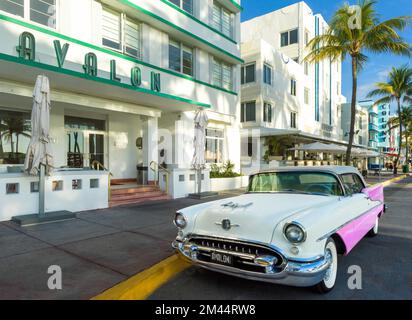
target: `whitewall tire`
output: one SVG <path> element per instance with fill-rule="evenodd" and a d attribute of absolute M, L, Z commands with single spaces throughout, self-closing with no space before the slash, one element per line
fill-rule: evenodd
<path fill-rule="evenodd" d="M 336 282 L 338 267 L 338 257 L 336 245 L 333 239 L 329 238 L 326 243 L 325 248 L 325 257 L 329 262 L 329 266 L 322 281 L 315 286 L 316 290 L 321 293 L 326 293 L 330 291 L 334 288 Z"/>
<path fill-rule="evenodd" d="M 367 235 L 370 237 L 374 237 L 378 235 L 379 229 L 379 217 L 376 217 L 376 219 L 374 227 L 369 231 Z"/>

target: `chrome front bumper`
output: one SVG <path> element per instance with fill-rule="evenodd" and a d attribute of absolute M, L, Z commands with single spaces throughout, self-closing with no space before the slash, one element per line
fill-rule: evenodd
<path fill-rule="evenodd" d="M 186 260 L 194 264 L 206 269 L 242 278 L 285 285 L 301 287 L 307 287 L 315 285 L 323 280 L 330 263 L 323 257 L 315 261 L 301 262 L 292 261 L 285 258 L 281 266 L 275 266 L 269 261 L 276 261 L 275 257 L 266 256 L 262 257 L 255 256 L 252 261 L 257 266 L 264 267 L 264 272 L 257 272 L 245 270 L 238 268 L 205 261 L 198 259 L 198 254 L 205 249 L 187 241 L 184 242 L 176 240 L 171 244 L 182 256 Z"/>

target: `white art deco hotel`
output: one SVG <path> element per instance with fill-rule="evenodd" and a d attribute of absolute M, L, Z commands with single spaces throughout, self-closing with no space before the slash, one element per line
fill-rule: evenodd
<path fill-rule="evenodd" d="M 85 170 L 95 163 L 98 168 L 105 167 L 112 174 L 111 178 L 117 185 L 136 178 L 138 165 L 147 177 L 142 183 L 149 184 L 156 180 L 159 174 L 149 166 L 161 164 L 168 169 L 168 179 L 161 175 L 162 190 L 175 197 L 182 196 L 195 191 L 196 185 L 190 166 L 193 154 L 194 116 L 199 107 L 206 110 L 209 118 L 206 147 L 207 163 L 233 162 L 238 170 L 240 166 L 239 112 L 240 108 L 240 2 L 230 0 L 0 0 L 0 119 L 1 127 L 0 152 L 0 220 L 7 220 L 14 215 L 34 213 L 38 202 L 36 177 L 28 177 L 20 171 L 30 137 L 30 117 L 33 87 L 37 76 L 44 74 L 51 80 L 51 133 L 55 172 L 49 179 L 46 188 L 46 210 L 68 209 L 74 211 L 109 207 L 107 171 Z M 205 172 L 203 187 L 211 189 Z"/>

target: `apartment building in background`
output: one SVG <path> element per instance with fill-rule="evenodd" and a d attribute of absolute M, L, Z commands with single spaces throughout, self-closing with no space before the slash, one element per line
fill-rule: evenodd
<path fill-rule="evenodd" d="M 241 24 L 242 35 L 242 57 L 245 61 L 241 70 L 242 96 L 241 103 L 242 145 L 242 157 L 245 167 L 253 159 L 252 154 L 259 160 L 265 152 L 264 141 L 266 137 L 289 137 L 295 144 L 308 143 L 316 141 L 326 141 L 344 144 L 343 134 L 340 121 L 341 113 L 340 106 L 347 101 L 341 92 L 342 76 L 342 68 L 341 61 L 324 60 L 318 63 L 310 63 L 304 60 L 308 52 L 306 48 L 311 39 L 326 32 L 328 25 L 320 14 L 315 14 L 305 2 L 299 2 L 294 4 L 252 19 Z M 258 151 L 252 151 L 254 136 L 259 136 Z"/>
<path fill-rule="evenodd" d="M 168 179 L 161 175 L 160 184 L 169 183 L 168 190 L 173 197 L 184 196 L 196 190 L 195 174 L 190 170 L 193 155 L 194 115 L 199 108 L 206 110 L 209 120 L 206 143 L 207 163 L 222 163 L 230 159 L 238 171 L 240 166 L 240 63 L 240 13 L 242 9 L 239 0 L 103 0 L 2 0 L 0 5 L 0 117 L 3 124 L 7 118 L 30 126 L 33 86 L 38 75 L 45 75 L 50 79 L 51 93 L 51 132 L 52 150 L 56 172 L 63 169 L 73 175 L 97 162 L 107 169 L 119 183 L 136 179 L 136 165 L 147 172 L 147 183 L 151 184 L 158 179 L 158 163 L 167 168 Z M 29 138 L 27 125 L 23 131 L 9 139 L 2 135 L 0 154 L 0 203 L 7 203 L 8 194 L 3 189 L 10 185 L 15 200 L 21 199 L 21 205 L 16 205 L 12 212 L 0 207 L 0 220 L 8 219 L 11 215 L 33 213 L 37 197 L 30 192 L 30 183 L 18 175 L 10 181 L 9 168 L 23 164 Z M 78 195 L 90 193 L 93 185 L 97 190 L 100 185 L 82 179 L 80 174 L 66 183 L 57 183 L 63 193 L 68 192 L 73 201 L 66 209 L 76 211 L 84 210 L 85 201 L 76 201 Z M 48 209 L 60 209 L 57 199 L 47 201 Z M 108 207 L 107 197 L 96 203 L 91 207 Z M 81 181 L 83 188 L 73 195 L 72 189 Z M 203 186 L 207 191 L 210 187 L 205 173 Z M 100 188 L 109 187 L 102 179 Z"/>

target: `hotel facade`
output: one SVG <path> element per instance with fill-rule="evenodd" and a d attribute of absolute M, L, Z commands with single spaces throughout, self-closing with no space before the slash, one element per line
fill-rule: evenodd
<path fill-rule="evenodd" d="M 95 172 L 84 170 L 97 163 L 107 168 L 116 182 L 136 179 L 136 165 L 147 169 L 147 184 L 158 179 L 158 164 L 168 169 L 169 180 L 162 177 L 160 183 L 167 184 L 168 193 L 176 197 L 185 195 L 196 190 L 195 176 L 191 170 L 191 161 L 193 156 L 194 114 L 200 108 L 206 110 L 209 120 L 207 132 L 206 153 L 207 162 L 221 164 L 229 160 L 235 164 L 235 171 L 240 169 L 240 72 L 242 60 L 240 56 L 240 2 L 232 0 L 10 0 L 0 1 L 0 119 L 1 123 L 0 162 L 0 220 L 5 220 L 16 214 L 33 213 L 37 200 L 35 182 L 36 178 L 28 178 L 14 168 L 23 163 L 28 142 L 33 88 L 37 75 L 45 74 L 51 81 L 51 139 L 56 176 L 65 176 L 63 185 L 50 176 L 50 192 L 47 210 L 56 210 L 62 207 L 76 211 L 108 206 L 108 200 L 103 201 L 108 187 L 107 182 Z M 106 191 L 94 194 L 99 178 Z M 78 193 L 73 192 L 79 184 L 81 174 L 85 175 Z M 80 204 L 81 197 L 89 197 L 88 206 Z M 60 188 L 61 196 L 57 197 L 52 193 Z M 210 182 L 205 181 L 204 188 L 210 190 Z M 24 199 L 29 205 L 18 205 L 19 201 Z M 150 170 L 152 164 L 157 170 Z M 69 196 L 70 203 L 64 201 Z"/>
<path fill-rule="evenodd" d="M 263 157 L 265 162 L 280 160 L 295 160 L 303 155 L 293 154 L 284 148 L 279 148 L 269 155 L 267 139 L 277 139 L 277 143 L 271 140 L 271 144 L 282 144 L 290 148 L 302 144 L 318 141 L 345 144 L 341 123 L 341 105 L 347 101 L 341 93 L 342 73 L 341 61 L 327 60 L 312 64 L 304 60 L 309 51 L 305 48 L 311 39 L 326 32 L 328 26 L 321 14 L 314 14 L 309 6 L 303 1 L 242 23 L 242 57 L 245 61 L 241 70 L 242 96 L 241 107 L 242 141 L 242 164 L 245 169 L 265 164 L 261 162 Z"/>

